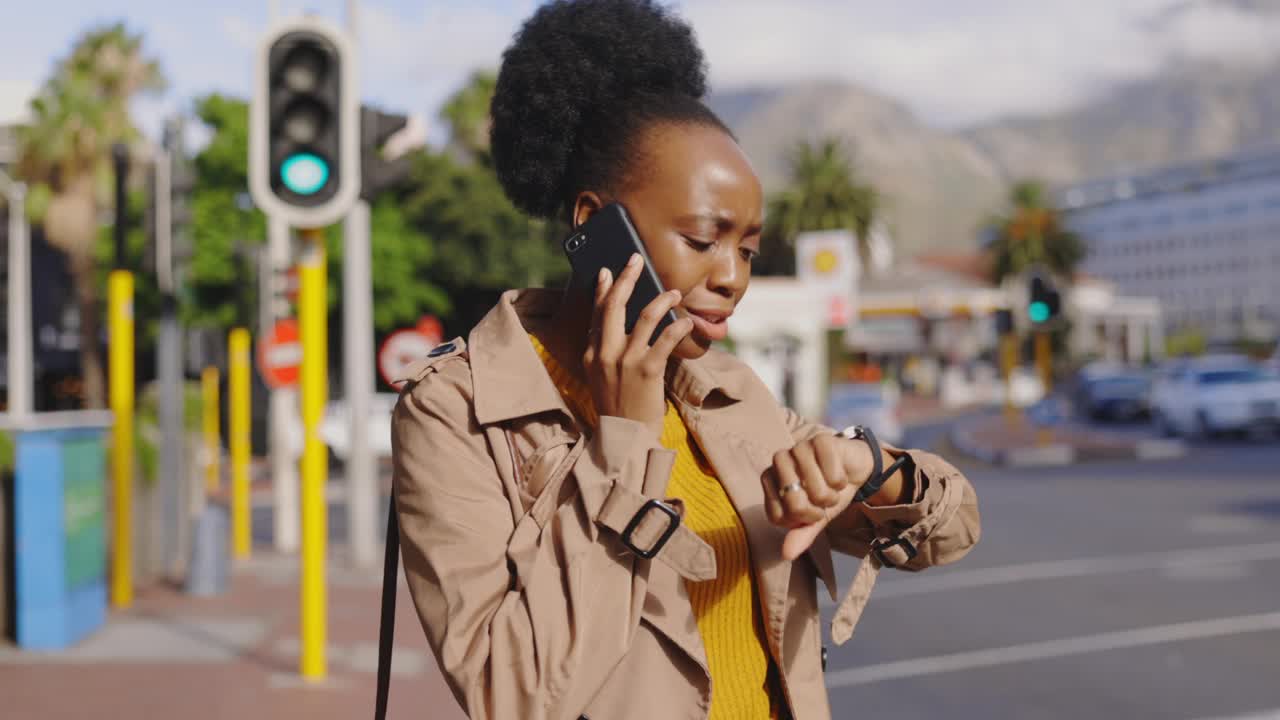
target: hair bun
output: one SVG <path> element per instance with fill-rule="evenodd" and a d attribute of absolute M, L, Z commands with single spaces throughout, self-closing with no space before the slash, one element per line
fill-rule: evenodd
<path fill-rule="evenodd" d="M 650 0 L 556 0 L 539 8 L 524 24 L 504 53 L 491 106 L 491 151 L 497 175 L 508 197 L 517 207 L 534 216 L 551 217 L 565 200 L 567 179 L 584 122 L 595 112 L 628 113 L 627 101 L 642 95 L 678 94 L 700 99 L 706 93 L 706 68 L 692 29 L 667 9 Z"/>

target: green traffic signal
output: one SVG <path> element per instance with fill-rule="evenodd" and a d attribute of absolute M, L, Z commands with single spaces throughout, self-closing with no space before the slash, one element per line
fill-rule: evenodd
<path fill-rule="evenodd" d="M 280 166 L 281 181 L 287 189 L 299 195 L 312 195 L 324 187 L 329 177 L 329 167 L 324 159 L 312 153 L 296 153 L 288 158 Z"/>
<path fill-rule="evenodd" d="M 1041 301 L 1035 301 L 1029 304 L 1028 313 L 1029 319 L 1034 323 L 1044 323 L 1050 318 L 1051 312 L 1049 305 L 1045 302 Z"/>

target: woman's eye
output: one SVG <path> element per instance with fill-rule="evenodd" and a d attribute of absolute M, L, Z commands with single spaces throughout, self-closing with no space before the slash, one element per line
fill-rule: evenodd
<path fill-rule="evenodd" d="M 759 255 L 759 251 L 749 248 L 741 248 L 741 252 L 745 260 L 749 262 L 755 260 Z"/>
<path fill-rule="evenodd" d="M 704 252 L 713 248 L 715 244 L 714 243 L 695 239 L 686 235 L 681 235 L 689 245 L 700 252 Z"/>

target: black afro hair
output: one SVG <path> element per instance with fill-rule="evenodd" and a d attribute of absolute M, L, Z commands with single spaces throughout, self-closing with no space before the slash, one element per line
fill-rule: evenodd
<path fill-rule="evenodd" d="M 690 26 L 653 0 L 555 0 L 539 8 L 524 24 L 504 54 L 491 107 L 490 146 L 495 169 L 508 198 L 519 208 L 537 217 L 553 217 L 565 210 L 574 194 L 584 188 L 600 189 L 621 181 L 634 157 L 631 146 L 639 130 L 658 120 L 724 125 L 700 101 L 707 89 L 705 61 Z"/>

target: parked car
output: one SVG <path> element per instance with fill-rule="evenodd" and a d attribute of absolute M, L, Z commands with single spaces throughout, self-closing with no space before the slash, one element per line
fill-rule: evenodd
<path fill-rule="evenodd" d="M 1157 425 L 1167 434 L 1207 436 L 1230 431 L 1248 431 L 1261 427 L 1280 428 L 1280 379 L 1256 364 L 1212 364 L 1194 363 L 1166 381 L 1153 412 Z"/>
<path fill-rule="evenodd" d="M 1082 381 L 1076 400 L 1078 411 L 1085 416 L 1097 420 L 1109 420 L 1130 421 L 1148 416 L 1151 382 L 1147 375 L 1133 371 L 1107 375 L 1095 376 Z"/>
<path fill-rule="evenodd" d="M 832 385 L 829 391 L 826 414 L 826 424 L 838 430 L 856 424 L 866 425 L 872 429 L 878 438 L 894 445 L 902 444 L 904 433 L 898 406 L 899 393 L 896 387 L 889 383 L 847 383 Z"/>

